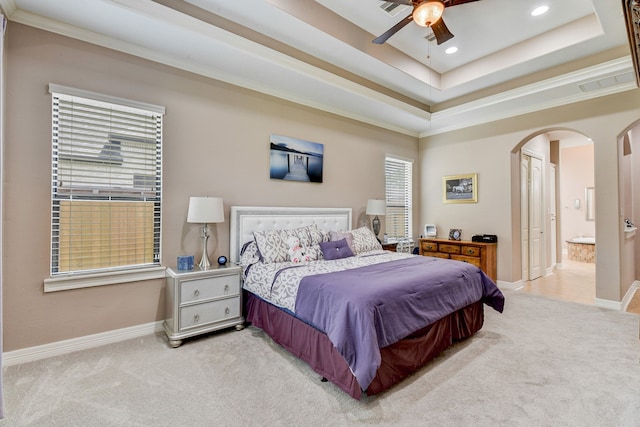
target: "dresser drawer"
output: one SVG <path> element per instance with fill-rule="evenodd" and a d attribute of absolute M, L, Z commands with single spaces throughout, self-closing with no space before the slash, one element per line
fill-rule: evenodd
<path fill-rule="evenodd" d="M 438 247 L 437 243 L 433 242 L 422 242 L 421 247 L 423 252 L 437 252 L 438 248 Z"/>
<path fill-rule="evenodd" d="M 479 257 L 481 256 L 481 248 L 476 246 L 462 246 L 460 254 L 468 256 L 472 256 Z"/>
<path fill-rule="evenodd" d="M 469 263 L 478 267 L 481 268 L 481 261 L 479 257 L 468 256 L 460 255 L 451 255 L 451 259 L 464 262 Z"/>
<path fill-rule="evenodd" d="M 183 307 L 180 308 L 180 329 L 201 326 L 210 323 L 218 322 L 239 317 L 240 303 L 240 296 L 236 297 Z"/>
<path fill-rule="evenodd" d="M 227 296 L 238 295 L 240 287 L 238 275 L 225 275 L 225 276 L 205 278 L 181 281 L 180 298 L 181 303 L 187 303 L 202 300 Z"/>
<path fill-rule="evenodd" d="M 434 257 L 443 258 L 447 259 L 450 258 L 450 255 L 446 253 L 434 252 L 430 252 L 426 253 L 427 252 L 423 253 L 423 256 L 427 256 Z"/>
<path fill-rule="evenodd" d="M 439 247 L 439 251 L 442 252 L 452 254 L 460 254 L 460 249 L 461 249 L 460 245 L 442 243 L 438 245 Z"/>

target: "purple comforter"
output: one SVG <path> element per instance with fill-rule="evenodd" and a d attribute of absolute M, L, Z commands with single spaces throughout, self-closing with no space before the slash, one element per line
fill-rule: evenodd
<path fill-rule="evenodd" d="M 381 361 L 380 348 L 394 343 L 420 329 L 474 302 L 481 300 L 499 312 L 503 310 L 504 298 L 499 289 L 479 268 L 467 263 L 423 256 L 414 257 L 343 271 L 305 277 L 300 283 L 296 303 L 296 315 L 325 332 L 334 345 L 347 362 L 363 390 L 367 388 L 375 376 Z"/>

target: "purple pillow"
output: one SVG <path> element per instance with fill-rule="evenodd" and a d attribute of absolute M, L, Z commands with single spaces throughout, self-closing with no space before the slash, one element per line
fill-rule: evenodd
<path fill-rule="evenodd" d="M 333 260 L 350 257 L 355 255 L 349 247 L 347 242 L 345 238 L 336 241 L 324 242 L 320 242 L 319 244 L 323 254 L 324 260 Z"/>

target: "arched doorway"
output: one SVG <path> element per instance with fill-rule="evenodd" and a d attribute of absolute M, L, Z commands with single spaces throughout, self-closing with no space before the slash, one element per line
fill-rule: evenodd
<path fill-rule="evenodd" d="M 587 203 L 587 188 L 594 188 L 594 168 L 593 145 L 588 137 L 572 129 L 557 128 L 543 130 L 524 138 L 512 151 L 512 196 L 521 202 L 512 204 L 514 222 L 518 222 L 517 231 L 514 225 L 514 236 L 520 236 L 520 257 L 514 255 L 514 272 L 518 260 L 520 265 L 521 281 L 520 289 L 549 296 L 592 304 L 595 300 L 595 243 L 576 244 L 579 250 L 569 256 L 569 251 L 574 245 L 567 242 L 579 237 L 589 237 L 595 240 L 595 218 L 587 220 L 587 210 L 592 213 L 593 205 Z"/>

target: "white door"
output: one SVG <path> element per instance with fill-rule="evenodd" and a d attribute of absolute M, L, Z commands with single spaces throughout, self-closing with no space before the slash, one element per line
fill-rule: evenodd
<path fill-rule="evenodd" d="M 521 248 L 522 252 L 522 280 L 529 280 L 529 200 L 529 157 L 525 155 L 522 155 L 521 160 L 521 238 L 522 244 Z"/>
<path fill-rule="evenodd" d="M 550 171 L 549 196 L 550 203 L 549 212 L 550 219 L 549 240 L 551 260 L 550 258 L 551 263 L 550 267 L 554 268 L 557 262 L 557 240 L 556 201 L 556 165 L 551 164 Z"/>
<path fill-rule="evenodd" d="M 529 198 L 529 279 L 532 280 L 542 276 L 543 252 L 544 248 L 543 241 L 543 223 L 544 219 L 543 215 L 542 166 L 542 160 L 535 157 L 530 157 L 530 162 L 529 171 L 530 173 Z"/>

